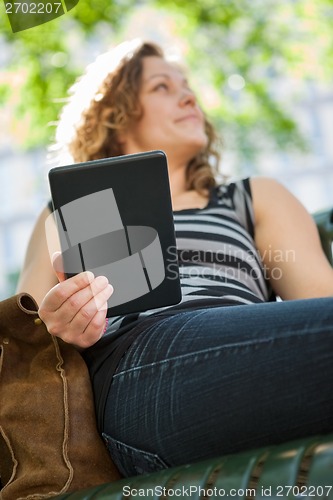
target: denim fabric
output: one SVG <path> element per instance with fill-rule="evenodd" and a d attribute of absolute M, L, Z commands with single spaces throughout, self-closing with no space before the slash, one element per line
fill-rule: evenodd
<path fill-rule="evenodd" d="M 103 434 L 103 437 L 110 454 L 114 458 L 114 462 L 121 475 L 126 476 L 131 475 L 131 476 L 154 472 L 166 468 L 167 466 L 160 458 L 157 454 L 146 452 L 137 448 L 132 447 L 112 438 L 106 434 Z"/>
<path fill-rule="evenodd" d="M 122 359 L 113 378 L 106 406 L 104 431 L 112 457 L 125 475 L 132 475 L 239 451 L 333 430 L 333 298 L 317 299 L 210 308 L 181 312 L 169 317 L 159 315 L 159 321 L 136 339 Z"/>

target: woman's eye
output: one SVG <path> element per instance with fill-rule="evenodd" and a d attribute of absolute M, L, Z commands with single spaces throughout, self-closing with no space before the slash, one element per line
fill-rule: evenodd
<path fill-rule="evenodd" d="M 158 90 L 162 89 L 166 90 L 168 89 L 168 85 L 166 83 L 162 83 L 162 82 L 158 84 L 154 87 L 153 91 L 154 90 Z"/>

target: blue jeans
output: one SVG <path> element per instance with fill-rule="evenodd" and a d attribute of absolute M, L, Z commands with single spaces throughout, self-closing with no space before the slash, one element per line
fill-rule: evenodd
<path fill-rule="evenodd" d="M 333 430 L 333 298 L 317 299 L 199 309 L 168 316 L 159 315 L 160 320 L 137 338 L 122 359 L 113 378 L 106 406 L 104 435 L 114 462 L 125 476 L 136 475 L 215 456 L 268 445 L 319 433 L 327 433 Z"/>

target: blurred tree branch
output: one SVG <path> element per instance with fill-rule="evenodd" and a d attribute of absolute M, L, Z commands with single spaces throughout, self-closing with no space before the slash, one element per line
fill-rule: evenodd
<path fill-rule="evenodd" d="M 306 141 L 299 130 L 287 106 L 282 106 L 281 91 L 276 85 L 285 78 L 296 79 L 316 79 L 333 82 L 333 8 L 331 0 L 214 0 L 149 0 L 140 4 L 149 4 L 166 11 L 176 19 L 175 29 L 188 43 L 186 56 L 198 86 L 199 98 L 227 139 L 245 158 L 254 158 L 264 144 L 282 150 L 306 148 Z M 11 52 L 9 71 L 24 71 L 25 81 L 15 108 L 18 120 L 27 113 L 30 121 L 25 147 L 48 144 L 53 136 L 53 128 L 46 125 L 55 121 L 68 88 L 82 71 L 80 60 L 75 63 L 68 53 L 77 32 L 84 38 L 94 37 L 100 25 L 108 26 L 115 34 L 119 31 L 126 16 L 138 3 L 132 0 L 80 0 L 77 6 L 66 15 L 39 27 L 13 34 L 4 13 L 0 18 L 0 31 Z M 2 83 L 0 105 L 10 99 L 11 93 L 10 85 Z M 288 100 L 293 98 L 292 88 Z"/>

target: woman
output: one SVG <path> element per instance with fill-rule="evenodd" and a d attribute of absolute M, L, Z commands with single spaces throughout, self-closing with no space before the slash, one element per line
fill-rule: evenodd
<path fill-rule="evenodd" d="M 89 367 L 93 384 L 99 425 L 114 461 L 124 475 L 138 474 L 222 454 L 284 441 L 311 434 L 329 432 L 333 427 L 333 400 L 331 387 L 333 360 L 333 271 L 323 254 L 314 222 L 300 203 L 281 184 L 266 178 L 253 178 L 219 186 L 209 161 L 216 159 L 214 131 L 200 107 L 180 67 L 168 61 L 156 45 L 136 42 L 127 47 L 119 64 L 115 64 L 115 53 L 111 53 L 112 67 L 102 63 L 105 75 L 82 114 L 69 143 L 72 159 L 76 162 L 161 148 L 167 154 L 183 296 L 179 305 L 105 320 L 107 301 L 113 290 L 105 277 L 94 277 L 89 273 L 82 273 L 65 281 L 62 272 L 53 273 L 45 242 L 44 222 L 51 209 L 45 208 L 33 232 L 18 290 L 30 292 L 40 303 L 39 314 L 50 332 L 80 349 Z M 62 118 L 72 117 L 69 103 Z M 272 302 L 272 292 L 284 300 Z"/>

